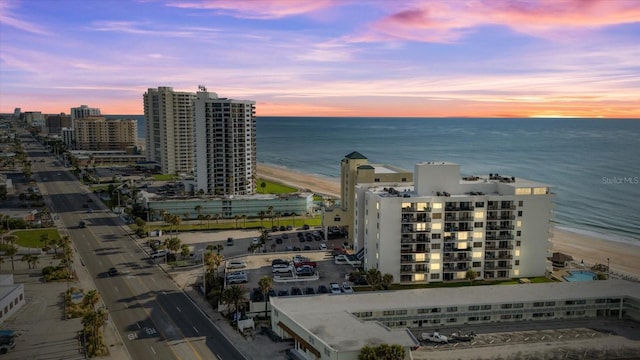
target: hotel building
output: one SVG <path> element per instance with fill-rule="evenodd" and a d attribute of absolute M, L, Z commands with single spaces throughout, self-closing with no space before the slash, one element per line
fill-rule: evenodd
<path fill-rule="evenodd" d="M 97 117 L 87 117 L 74 120 L 74 130 L 72 135 L 75 136 L 75 148 L 79 150 L 90 150 L 94 151 L 107 150 L 124 150 L 136 146 L 137 121 L 133 119 L 108 119 L 101 116 Z"/>
<path fill-rule="evenodd" d="M 568 282 L 510 285 L 471 286 L 453 288 L 419 289 L 396 291 L 362 292 L 351 294 L 306 296 L 303 301 L 298 296 L 270 297 L 271 313 L 271 329 L 282 338 L 294 340 L 293 352 L 299 359 L 357 360 L 361 348 L 367 345 L 396 344 L 405 347 L 406 359 L 411 359 L 411 350 L 419 345 L 415 335 L 409 329 L 436 329 L 444 333 L 467 325 L 565 319 L 603 318 L 640 320 L 640 287 L 638 283 L 620 280 L 585 282 Z M 260 305 L 256 305 L 256 311 L 263 309 Z"/>
<path fill-rule="evenodd" d="M 163 174 L 177 174 L 181 173 L 192 174 L 194 170 L 194 125 L 193 102 L 195 94 L 188 92 L 175 92 L 172 87 L 149 88 L 143 96 L 146 131 L 146 161 L 154 161 L 158 163 Z"/>
<path fill-rule="evenodd" d="M 91 117 L 96 116 L 101 116 L 101 112 L 99 108 L 92 108 L 86 105 L 80 105 L 82 106 L 71 108 L 70 110 L 70 114 L 72 122 L 76 119 Z"/>
<path fill-rule="evenodd" d="M 212 195 L 250 195 L 255 193 L 256 185 L 256 147 L 255 102 L 247 100 L 236 100 L 218 97 L 215 92 L 208 92 L 202 85 L 194 100 L 195 132 L 195 170 L 196 190 Z"/>
<path fill-rule="evenodd" d="M 425 162 L 416 164 L 412 182 L 360 182 L 355 185 L 353 202 L 354 222 L 353 247 L 362 259 L 365 270 L 377 269 L 384 274 L 392 274 L 395 283 L 424 283 L 463 280 L 473 273 L 478 279 L 504 279 L 543 276 L 552 270 L 547 258 L 551 255 L 550 232 L 553 194 L 548 185 L 519 178 L 490 174 L 486 176 L 460 176 L 460 165 L 451 163 L 439 162 Z"/>

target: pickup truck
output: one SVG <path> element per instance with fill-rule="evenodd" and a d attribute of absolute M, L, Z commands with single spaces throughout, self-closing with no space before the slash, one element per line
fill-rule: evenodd
<path fill-rule="evenodd" d="M 448 343 L 448 339 L 446 336 L 442 335 L 437 332 L 432 332 L 434 333 L 422 333 L 421 337 L 423 341 L 439 343 Z"/>

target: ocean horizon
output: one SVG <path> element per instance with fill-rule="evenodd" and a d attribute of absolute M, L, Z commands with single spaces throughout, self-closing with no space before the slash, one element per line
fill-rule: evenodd
<path fill-rule="evenodd" d="M 353 151 L 361 152 L 372 163 L 389 164 L 412 171 L 416 163 L 424 161 L 446 161 L 460 164 L 462 175 L 485 175 L 491 173 L 524 178 L 548 184 L 556 194 L 553 220 L 558 229 L 619 242 L 640 243 L 640 121 L 632 119 L 466 118 L 311 117 L 257 117 L 257 162 L 338 181 L 340 174 L 340 160 Z M 138 120 L 138 137 L 144 139 L 144 115 L 117 115 Z"/>

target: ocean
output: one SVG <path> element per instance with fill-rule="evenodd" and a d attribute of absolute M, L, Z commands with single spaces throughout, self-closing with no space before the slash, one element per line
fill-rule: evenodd
<path fill-rule="evenodd" d="M 508 119 L 476 118 L 348 118 L 326 117 L 257 117 L 257 152 L 258 162 L 338 180 L 340 175 L 340 162 L 349 152 L 358 151 L 369 159 L 370 163 L 386 163 L 412 171 L 416 163 L 424 161 L 446 161 L 460 164 L 463 175 L 498 173 L 502 175 L 520 177 L 545 183 L 551 186 L 556 194 L 554 220 L 558 228 L 587 235 L 594 235 L 616 241 L 637 243 L 640 239 L 640 120 L 588 119 Z M 144 138 L 144 117 L 134 116 L 139 119 L 139 137 Z"/>

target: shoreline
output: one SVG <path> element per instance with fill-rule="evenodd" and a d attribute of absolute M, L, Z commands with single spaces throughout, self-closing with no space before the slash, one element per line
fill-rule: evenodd
<path fill-rule="evenodd" d="M 599 237 L 595 234 L 589 235 L 555 227 L 551 237 L 552 245 L 552 252 L 560 252 L 572 256 L 576 265 L 583 261 L 586 265 L 607 264 L 609 258 L 609 264 L 612 272 L 625 274 L 640 277 L 640 240 L 637 245 L 630 242 L 616 241 Z M 276 181 L 292 187 L 338 198 L 340 197 L 340 185 L 339 181 L 306 174 L 292 170 L 262 163 L 257 163 L 257 170 L 258 176 L 271 181 Z"/>

